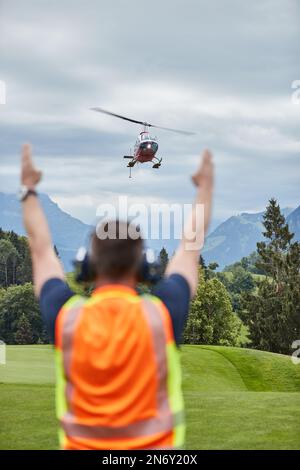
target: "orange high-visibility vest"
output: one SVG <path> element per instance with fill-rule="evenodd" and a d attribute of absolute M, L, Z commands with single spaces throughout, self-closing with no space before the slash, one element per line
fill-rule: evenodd
<path fill-rule="evenodd" d="M 134 290 L 123 286 L 112 285 L 96 289 L 90 299 L 74 296 L 63 306 L 56 320 L 55 343 L 57 379 L 56 399 L 57 403 L 57 415 L 61 425 L 60 432 L 60 446 L 65 449 L 141 449 L 183 447 L 185 430 L 183 399 L 181 389 L 181 371 L 178 350 L 174 341 L 172 325 L 169 313 L 164 305 L 159 299 L 152 296 L 138 296 Z"/>

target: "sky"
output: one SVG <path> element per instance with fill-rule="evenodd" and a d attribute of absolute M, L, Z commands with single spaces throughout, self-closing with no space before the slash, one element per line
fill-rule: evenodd
<path fill-rule="evenodd" d="M 127 195 L 130 202 L 159 203 L 190 203 L 195 193 L 189 179 L 199 163 L 201 151 L 207 147 L 213 152 L 216 172 L 216 185 L 214 203 L 214 224 L 236 214 L 263 210 L 271 197 L 276 197 L 283 207 L 297 207 L 300 203 L 300 105 L 292 101 L 292 83 L 300 78 L 299 44 L 300 40 L 300 0 L 255 0 L 244 2 L 236 0 L 166 0 L 162 1 L 112 0 L 108 2 L 92 0 L 0 0 L 0 80 L 6 83 L 6 104 L 0 106 L 0 192 L 16 192 L 19 185 L 19 156 L 21 143 L 29 141 L 33 144 L 36 164 L 43 170 L 43 182 L 40 190 L 49 194 L 64 210 L 88 223 L 94 220 L 99 203 L 116 202 L 119 195 Z M 150 164 L 138 165 L 130 179 L 123 158 L 133 146 L 140 126 L 89 111 L 96 105 L 124 115 L 163 126 L 180 128 L 196 132 L 195 136 L 183 136 L 161 131 L 155 133 L 159 142 L 159 154 L 163 159 L 161 168 L 155 171 Z"/>

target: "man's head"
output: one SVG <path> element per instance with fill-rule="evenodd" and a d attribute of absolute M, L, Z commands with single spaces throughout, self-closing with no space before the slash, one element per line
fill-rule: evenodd
<path fill-rule="evenodd" d="M 90 258 L 91 266 L 97 280 L 105 280 L 111 282 L 125 282 L 129 280 L 133 280 L 137 281 L 143 255 L 143 241 L 138 228 L 127 222 L 117 220 L 106 222 L 100 225 L 92 236 L 91 243 L 91 251 Z"/>

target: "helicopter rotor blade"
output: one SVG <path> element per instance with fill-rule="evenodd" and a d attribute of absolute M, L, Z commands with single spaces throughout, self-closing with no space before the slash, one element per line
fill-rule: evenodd
<path fill-rule="evenodd" d="M 193 132 L 185 131 L 177 129 L 170 128 L 159 126 L 154 125 L 146 122 L 132 119 L 109 111 L 99 107 L 94 107 L 89 109 L 98 112 L 115 117 L 134 123 L 142 125 L 147 127 L 151 127 L 177 133 L 184 135 L 195 135 L 195 133 Z"/>
<path fill-rule="evenodd" d="M 147 123 L 129 118 L 125 117 L 121 115 L 116 114 L 98 107 L 93 107 L 95 108 L 90 108 L 91 110 L 105 114 L 122 119 L 128 121 L 138 124 L 149 126 Z"/>
<path fill-rule="evenodd" d="M 148 124 L 149 127 L 151 127 L 164 130 L 181 134 L 186 135 L 195 135 L 195 132 L 186 131 L 177 129 L 170 128 Z"/>

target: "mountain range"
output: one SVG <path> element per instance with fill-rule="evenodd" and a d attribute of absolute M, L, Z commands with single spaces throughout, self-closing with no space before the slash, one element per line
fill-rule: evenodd
<path fill-rule="evenodd" d="M 92 229 L 92 227 L 82 222 L 60 209 L 60 207 L 45 194 L 39 194 L 40 200 L 48 221 L 54 243 L 58 249 L 59 255 L 67 271 L 72 270 L 72 262 L 79 247 L 86 243 L 88 236 Z M 0 227 L 4 230 L 12 230 L 21 235 L 25 235 L 25 230 L 23 224 L 20 203 L 15 195 L 7 194 L 0 192 Z"/>
<path fill-rule="evenodd" d="M 207 264 L 216 261 L 221 269 L 227 265 L 239 260 L 243 257 L 248 255 L 252 252 L 256 250 L 256 244 L 264 238 L 262 234 L 263 230 L 262 220 L 264 212 L 256 213 L 243 213 L 231 217 L 222 223 L 211 233 L 207 236 L 202 254 Z M 295 233 L 295 239 L 300 241 L 300 205 L 297 209 L 287 208 L 281 209 L 289 225 L 290 230 Z"/>
<path fill-rule="evenodd" d="M 262 233 L 263 229 L 262 222 L 263 211 L 256 213 L 242 213 L 229 218 L 215 228 L 207 237 L 202 253 L 207 264 L 214 261 L 218 262 L 219 270 L 256 250 L 256 243 L 263 239 Z M 65 212 L 46 194 L 41 194 L 40 199 L 48 220 L 54 242 L 66 270 L 70 271 L 72 267 L 72 262 L 79 247 L 87 242 L 92 226 L 84 223 Z M 15 195 L 0 193 L 0 227 L 4 230 L 12 230 L 21 235 L 25 235 L 22 219 L 20 203 Z M 295 239 L 300 241 L 300 206 L 295 209 L 286 208 L 282 210 L 289 224 L 290 230 L 295 233 Z M 177 240 L 170 240 L 157 240 L 149 241 L 148 246 L 158 252 L 163 245 L 171 255 L 177 244 Z"/>

